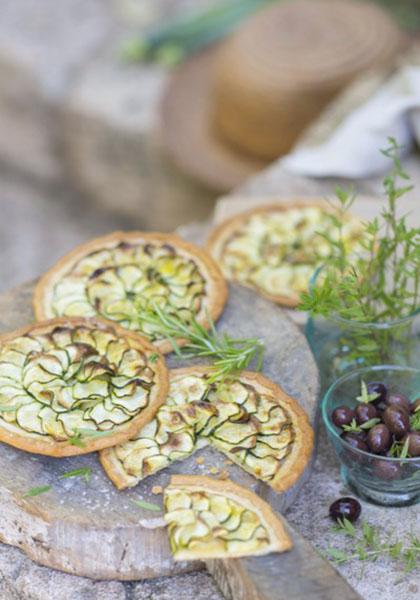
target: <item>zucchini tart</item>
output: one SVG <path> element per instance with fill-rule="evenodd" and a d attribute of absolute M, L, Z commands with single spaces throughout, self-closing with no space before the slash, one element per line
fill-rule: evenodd
<path fill-rule="evenodd" d="M 282 552 L 290 549 L 292 544 L 281 521 L 274 513 L 269 505 L 254 493 L 230 481 L 220 481 L 200 476 L 184 476 L 176 475 L 171 478 L 170 485 L 165 488 L 164 495 L 165 521 L 167 521 L 170 546 L 175 560 L 199 560 L 221 558 L 232 558 L 253 555 L 263 555 L 274 552 Z"/>
<path fill-rule="evenodd" d="M 163 358 L 145 338 L 101 319 L 61 318 L 33 324 L 0 337 L 0 440 L 23 450 L 58 457 L 87 453 L 120 443 L 130 438 L 152 418 L 166 397 L 168 388 L 168 375 Z"/>
<path fill-rule="evenodd" d="M 227 381 L 218 385 L 211 382 L 212 367 L 195 367 L 170 370 L 170 385 L 168 397 L 155 416 L 132 440 L 100 452 L 100 460 L 108 476 L 119 489 L 134 486 L 146 477 L 157 472 L 178 460 L 188 457 L 198 449 L 210 444 L 224 454 L 233 462 L 258 479 L 265 482 L 278 492 L 282 492 L 294 484 L 306 467 L 313 449 L 313 432 L 306 414 L 296 401 L 290 397 L 278 386 L 258 373 L 242 372 L 238 380 Z"/>
<path fill-rule="evenodd" d="M 221 267 L 226 278 L 252 288 L 274 302 L 287 306 L 294 307 L 298 305 L 301 292 L 307 291 L 311 276 L 329 252 L 329 245 L 320 233 L 332 236 L 335 232 L 333 225 L 334 211 L 326 204 L 296 203 L 287 205 L 277 204 L 261 206 L 239 214 L 223 222 L 213 230 L 207 243 L 208 250 Z M 355 246 L 359 240 L 362 232 L 360 220 L 352 216 L 347 215 L 341 217 L 343 242 L 349 248 Z"/>
<path fill-rule="evenodd" d="M 216 321 L 222 311 L 227 298 L 227 286 L 219 267 L 205 251 L 170 234 L 134 232 L 115 232 L 77 247 L 64 257 L 39 280 L 34 293 L 34 309 L 38 320 L 63 316 L 70 317 L 76 316 L 85 317 L 98 316 L 117 323 L 126 329 L 141 331 L 165 353 L 172 351 L 172 345 L 160 335 L 157 327 L 141 319 L 141 313 L 157 305 L 167 313 L 180 315 L 187 321 L 194 316 L 200 324 L 207 325 L 207 316 Z"/>

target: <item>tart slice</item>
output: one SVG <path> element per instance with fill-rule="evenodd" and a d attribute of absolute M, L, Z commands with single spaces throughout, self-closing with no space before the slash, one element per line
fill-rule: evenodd
<path fill-rule="evenodd" d="M 290 549 L 292 544 L 281 521 L 266 502 L 252 492 L 228 480 L 221 481 L 199 476 L 178 476 L 172 476 L 170 485 L 164 491 L 165 520 L 168 524 L 170 546 L 175 560 L 199 560 L 219 558 L 230 558 L 254 555 L 263 555 L 274 552 L 282 552 Z"/>
<path fill-rule="evenodd" d="M 120 443 L 132 437 L 145 423 L 149 422 L 165 399 L 168 387 L 168 376 L 163 358 L 145 338 L 101 319 L 61 318 L 33 324 L 0 337 L 0 440 L 23 450 L 53 456 L 68 456 L 87 453 Z"/>
<path fill-rule="evenodd" d="M 276 303 L 293 307 L 298 304 L 301 292 L 307 291 L 310 279 L 318 266 L 322 263 L 329 251 L 329 243 L 318 233 L 335 235 L 333 221 L 334 211 L 326 204 L 316 203 L 312 204 L 295 202 L 290 204 L 276 204 L 261 206 L 237 215 L 223 222 L 212 231 L 207 244 L 208 250 L 220 266 L 226 278 L 252 288 Z M 360 238 L 362 231 L 361 222 L 355 217 L 347 215 L 340 217 L 343 227 L 342 232 L 344 244 L 350 248 L 356 245 Z"/>
<path fill-rule="evenodd" d="M 121 489 L 135 485 L 146 477 L 159 471 L 175 461 L 188 457 L 197 449 L 209 444 L 228 456 L 230 460 L 255 477 L 265 482 L 278 492 L 286 491 L 299 478 L 309 462 L 313 448 L 313 432 L 305 413 L 298 403 L 272 382 L 260 374 L 243 371 L 238 380 L 225 381 L 221 386 L 210 382 L 211 367 L 197 366 L 171 371 L 168 397 L 153 419 L 130 441 L 100 452 L 100 460 L 107 474 L 117 487 Z"/>
<path fill-rule="evenodd" d="M 34 307 L 36 318 L 43 319 L 63 316 L 70 317 L 76 316 L 85 317 L 98 316 L 119 324 L 125 328 L 142 332 L 165 353 L 172 350 L 171 344 L 161 336 L 156 327 L 141 319 L 142 314 L 156 305 L 169 314 L 178 314 L 188 321 L 194 316 L 200 324 L 206 325 L 208 315 L 215 321 L 222 311 L 227 298 L 227 286 L 219 268 L 210 256 L 200 248 L 185 242 L 175 235 L 158 233 L 128 232 L 116 232 L 81 245 L 65 256 L 41 278 L 35 290 Z"/>

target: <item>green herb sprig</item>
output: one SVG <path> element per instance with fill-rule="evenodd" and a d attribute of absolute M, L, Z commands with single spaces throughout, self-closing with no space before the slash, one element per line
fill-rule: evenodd
<path fill-rule="evenodd" d="M 368 390 L 366 383 L 362 380 L 361 383 L 361 391 L 360 395 L 356 397 L 356 401 L 363 403 L 369 403 L 377 399 L 380 395 L 379 393 L 375 392 L 369 393 Z"/>
<path fill-rule="evenodd" d="M 236 375 L 253 364 L 253 368 L 258 371 L 262 368 L 265 347 L 263 342 L 257 338 L 236 339 L 225 333 L 220 334 L 216 330 L 214 322 L 207 315 L 206 319 L 209 325 L 208 330 L 193 317 L 187 322 L 175 314 L 168 314 L 155 304 L 151 310 L 141 312 L 140 320 L 149 324 L 164 338 L 170 342 L 175 353 L 180 358 L 205 358 L 213 361 L 214 372 L 211 377 L 211 381 L 223 381 L 228 377 Z M 177 340 L 186 340 L 186 344 L 181 349 L 177 344 Z"/>
<path fill-rule="evenodd" d="M 92 471 L 91 467 L 84 467 L 82 468 L 76 469 L 66 472 L 59 476 L 59 479 L 65 479 L 69 478 L 80 477 L 84 479 L 87 484 L 91 480 Z"/>
<path fill-rule="evenodd" d="M 159 505 L 152 503 L 139 499 L 133 499 L 132 502 L 134 504 L 140 508 L 156 512 L 161 512 L 162 509 Z"/>
<path fill-rule="evenodd" d="M 351 423 L 348 425 L 344 425 L 342 429 L 346 432 L 360 432 L 365 430 L 369 430 L 381 421 L 379 418 L 373 418 L 366 421 L 366 422 L 359 425 L 356 420 L 357 419 L 352 419 Z"/>
<path fill-rule="evenodd" d="M 34 497 L 40 495 L 49 491 L 52 489 L 52 485 L 45 485 L 41 486 L 37 486 L 30 489 L 26 492 L 24 493 L 23 498 L 32 497 Z"/>
<path fill-rule="evenodd" d="M 344 518 L 334 526 L 334 531 L 344 535 L 351 540 L 351 552 L 331 547 L 327 549 L 327 557 L 338 565 L 356 561 L 376 561 L 379 557 L 384 557 L 397 562 L 401 565 L 405 572 L 411 572 L 419 566 L 420 556 L 420 539 L 413 534 L 409 535 L 407 541 L 393 539 L 392 535 L 382 535 L 380 529 L 364 521 L 358 530 L 348 519 Z"/>
<path fill-rule="evenodd" d="M 358 324 L 375 324 L 392 323 L 420 311 L 420 228 L 408 226 L 406 215 L 397 217 L 397 201 L 413 188 L 399 158 L 400 147 L 393 138 L 389 138 L 390 146 L 381 152 L 392 161 L 392 169 L 383 181 L 386 204 L 382 211 L 381 216 L 363 224 L 358 249 L 348 247 L 343 241 L 343 216 L 350 210 L 355 198 L 353 191 L 336 190 L 336 201 L 331 203 L 337 214 L 331 214 L 332 232 L 319 234 L 329 243 L 329 256 L 325 259 L 320 275 L 310 291 L 302 294 L 299 308 L 314 316 L 335 317 Z M 390 359 L 390 353 L 406 332 L 403 326 L 388 328 L 353 328 L 352 333 L 344 331 L 340 346 L 349 348 L 346 358 L 351 361 L 363 358 L 364 364 L 380 364 Z"/>

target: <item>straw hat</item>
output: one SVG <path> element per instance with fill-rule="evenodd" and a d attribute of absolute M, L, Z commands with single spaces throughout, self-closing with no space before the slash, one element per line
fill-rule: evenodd
<path fill-rule="evenodd" d="M 276 3 L 260 11 L 246 22 L 223 43 L 190 59 L 175 72 L 164 97 L 162 108 L 164 141 L 174 159 L 182 169 L 215 189 L 228 190 L 275 158 L 289 151 L 302 131 L 345 86 L 361 73 L 390 63 L 403 45 L 403 37 L 396 25 L 382 9 L 372 4 L 349 0 L 296 0 Z"/>

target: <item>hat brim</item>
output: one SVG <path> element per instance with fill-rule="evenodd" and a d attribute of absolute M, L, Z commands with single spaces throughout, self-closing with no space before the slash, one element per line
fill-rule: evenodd
<path fill-rule="evenodd" d="M 267 163 L 241 153 L 224 142 L 216 132 L 212 116 L 212 71 L 218 45 L 191 57 L 179 67 L 178 67 L 170 80 L 163 97 L 161 105 L 161 126 L 160 137 L 163 144 L 178 167 L 196 180 L 217 191 L 223 192 L 231 190 L 252 175 L 266 167 Z"/>

